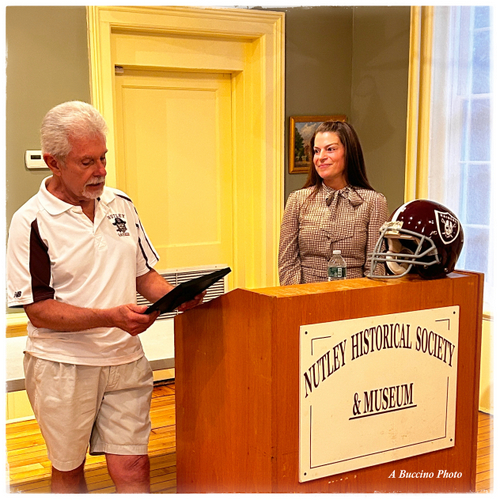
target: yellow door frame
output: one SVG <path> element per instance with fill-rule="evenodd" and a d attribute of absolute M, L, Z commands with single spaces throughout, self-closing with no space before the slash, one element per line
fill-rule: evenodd
<path fill-rule="evenodd" d="M 103 114 L 109 126 L 108 149 L 108 184 L 116 187 L 115 148 L 115 114 L 113 97 L 115 64 L 121 63 L 113 60 L 112 34 L 119 32 L 160 35 L 240 40 L 244 46 L 243 70 L 233 74 L 234 123 L 238 124 L 233 147 L 235 211 L 234 215 L 235 265 L 240 272 L 234 286 L 252 288 L 278 285 L 277 262 L 280 225 L 283 207 L 284 187 L 284 13 L 242 9 L 224 9 L 177 7 L 107 7 L 93 6 L 87 8 L 88 36 L 92 104 Z"/>

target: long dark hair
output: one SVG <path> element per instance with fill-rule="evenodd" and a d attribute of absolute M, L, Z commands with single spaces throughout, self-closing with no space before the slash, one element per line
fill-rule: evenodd
<path fill-rule="evenodd" d="M 345 156 L 346 176 L 348 184 L 357 187 L 374 190 L 370 184 L 367 177 L 363 153 L 359 139 L 353 127 L 346 122 L 336 121 L 327 121 L 318 126 L 310 140 L 309 147 L 310 164 L 307 181 L 303 187 L 305 188 L 315 186 L 314 192 L 318 191 L 322 184 L 323 180 L 318 174 L 314 165 L 314 148 L 315 138 L 318 133 L 327 132 L 332 132 L 337 134 L 345 150 Z"/>

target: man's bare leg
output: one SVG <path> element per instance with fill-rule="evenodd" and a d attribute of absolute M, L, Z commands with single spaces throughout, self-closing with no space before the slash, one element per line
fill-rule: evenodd
<path fill-rule="evenodd" d="M 84 475 L 84 462 L 76 469 L 69 471 L 60 471 L 52 467 L 51 493 L 88 493 L 88 491 Z"/>
<path fill-rule="evenodd" d="M 116 487 L 117 493 L 150 493 L 150 463 L 148 455 L 138 455 L 140 456 L 106 454 L 108 471 Z"/>

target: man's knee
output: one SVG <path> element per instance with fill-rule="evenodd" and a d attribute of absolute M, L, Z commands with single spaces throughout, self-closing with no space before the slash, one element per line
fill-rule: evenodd
<path fill-rule="evenodd" d="M 108 454 L 106 456 L 109 473 L 116 487 L 118 492 L 149 492 L 150 470 L 150 464 L 148 455 L 131 456 L 113 455 Z"/>
<path fill-rule="evenodd" d="M 52 468 L 51 489 L 52 493 L 87 493 L 88 491 L 84 474 L 84 462 L 77 468 L 70 471 L 61 471 L 53 467 Z"/>

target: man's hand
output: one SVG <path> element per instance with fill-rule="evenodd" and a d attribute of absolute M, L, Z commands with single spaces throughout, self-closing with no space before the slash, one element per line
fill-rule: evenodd
<path fill-rule="evenodd" d="M 206 290 L 196 296 L 190 301 L 183 303 L 176 309 L 180 312 L 190 309 L 191 309 L 199 305 L 203 302 L 203 299 L 206 294 Z"/>
<path fill-rule="evenodd" d="M 159 311 L 155 311 L 148 315 L 143 314 L 147 308 L 147 306 L 140 306 L 133 304 L 125 304 L 127 305 L 119 306 L 111 310 L 113 315 L 113 324 L 133 336 L 135 336 L 143 332 L 152 325 L 159 315 Z"/>
<path fill-rule="evenodd" d="M 48 299 L 25 306 L 25 311 L 33 325 L 38 328 L 47 328 L 60 331 L 73 332 L 95 328 L 106 327 L 117 327 L 134 336 L 145 331 L 157 318 L 160 312 L 156 311 L 148 315 L 143 314 L 148 306 L 139 306 L 133 303 L 105 309 L 99 309 L 83 308 L 58 302 L 52 299 Z"/>

